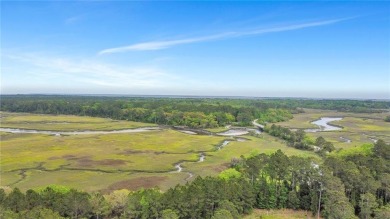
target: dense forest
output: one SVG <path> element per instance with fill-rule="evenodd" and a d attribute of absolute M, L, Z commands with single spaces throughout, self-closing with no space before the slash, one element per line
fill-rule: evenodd
<path fill-rule="evenodd" d="M 102 117 L 115 119 L 154 123 L 163 125 L 184 126 L 188 126 L 194 128 L 210 128 L 223 126 L 230 124 L 245 126 L 250 125 L 252 120 L 257 119 L 259 123 L 276 122 L 285 121 L 292 118 L 292 113 L 299 113 L 304 111 L 299 107 L 306 108 L 331 109 L 344 111 L 361 112 L 368 112 L 379 111 L 390 108 L 390 102 L 380 101 L 330 100 L 275 99 L 235 99 L 213 98 L 163 98 L 151 97 L 147 98 L 139 97 L 105 97 L 83 96 L 59 96 L 27 95 L 2 95 L 0 109 L 2 111 L 35 113 L 80 115 L 87 116 Z"/>
<path fill-rule="evenodd" d="M 320 214 L 326 218 L 390 218 L 390 146 L 380 139 L 367 153 L 342 156 L 336 154 L 327 157 L 318 164 L 318 159 L 297 157 L 293 156 L 289 157 L 279 150 L 271 155 L 261 154 L 246 158 L 242 157 L 231 160 L 231 168 L 220 173 L 218 177 L 199 177 L 190 183 L 174 187 L 162 193 L 158 188 L 142 189 L 137 191 L 117 190 L 108 194 L 94 193 L 88 193 L 59 186 L 51 186 L 41 189 L 29 190 L 24 193 L 17 188 L 7 192 L 0 188 L 0 198 L 1 218 L 139 218 L 192 218 L 235 219 L 251 212 L 253 208 L 268 209 L 277 209 L 284 208 L 309 210 L 315 215 Z"/>

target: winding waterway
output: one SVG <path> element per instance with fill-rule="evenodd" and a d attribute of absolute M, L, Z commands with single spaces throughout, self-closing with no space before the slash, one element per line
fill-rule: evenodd
<path fill-rule="evenodd" d="M 145 132 L 149 131 L 160 130 L 160 128 L 158 127 L 143 127 L 145 128 L 125 129 L 121 130 L 101 131 L 92 131 L 88 130 L 84 131 L 53 131 L 33 130 L 25 129 L 5 128 L 0 128 L 0 131 L 4 132 L 13 133 L 37 134 L 61 135 L 73 135 L 94 134 L 109 134 L 126 133 L 130 133 Z"/>
<path fill-rule="evenodd" d="M 231 141 L 225 140 L 219 147 L 218 145 L 218 150 L 220 150 L 224 147 L 228 145 L 230 142 Z"/>
<path fill-rule="evenodd" d="M 174 172 L 179 173 L 186 173 L 188 176 L 184 179 L 187 181 L 195 175 L 191 172 L 184 172 L 183 169 L 182 164 L 185 162 L 181 162 L 176 164 L 175 165 L 176 171 L 173 172 L 176 173 Z M 199 156 L 199 160 L 196 162 L 200 163 L 198 162 L 203 162 L 205 159 L 206 155 L 204 153 L 200 153 Z"/>
<path fill-rule="evenodd" d="M 199 158 L 198 162 L 203 162 L 205 159 L 205 154 L 203 153 L 201 153 Z"/>
<path fill-rule="evenodd" d="M 351 143 L 353 141 L 349 139 L 348 138 L 344 137 L 342 137 L 341 135 L 340 139 L 343 141 L 347 143 Z"/>
<path fill-rule="evenodd" d="M 335 126 L 327 124 L 334 121 L 338 121 L 342 120 L 342 118 L 330 117 L 323 117 L 318 120 L 317 120 L 310 123 L 318 126 L 318 128 L 316 129 L 307 129 L 304 131 L 308 132 L 312 132 L 329 131 L 335 131 L 342 130 L 342 128 L 340 127 Z"/>
<path fill-rule="evenodd" d="M 239 136 L 244 135 L 250 133 L 246 130 L 238 129 L 231 129 L 229 130 L 221 133 L 217 133 L 217 135 L 224 136 Z"/>

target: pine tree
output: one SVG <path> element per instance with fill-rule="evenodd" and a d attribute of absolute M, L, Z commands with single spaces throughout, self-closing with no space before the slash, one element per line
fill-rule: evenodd
<path fill-rule="evenodd" d="M 21 211 L 26 209 L 26 198 L 24 194 L 17 188 L 14 188 L 10 194 L 6 197 L 4 202 L 5 206 L 6 207 L 17 213 Z"/>

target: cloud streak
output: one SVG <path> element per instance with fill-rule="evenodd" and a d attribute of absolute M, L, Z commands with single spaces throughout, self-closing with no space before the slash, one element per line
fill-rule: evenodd
<path fill-rule="evenodd" d="M 194 38 L 190 38 L 177 40 L 155 41 L 134 44 L 126 46 L 105 49 L 98 52 L 98 55 L 117 53 L 132 51 L 140 51 L 157 50 L 166 49 L 175 46 L 179 45 L 195 43 L 226 39 L 230 38 L 234 38 L 246 36 L 260 35 L 270 33 L 290 31 L 308 28 L 328 25 L 351 19 L 353 18 L 343 18 L 341 19 L 337 19 L 306 23 L 297 24 L 277 27 L 269 28 L 258 29 L 249 31 L 233 32 L 229 32 L 207 36 Z"/>
<path fill-rule="evenodd" d="M 168 81 L 175 80 L 176 76 L 165 73 L 163 70 L 153 67 L 138 66 L 128 67 L 126 66 L 112 65 L 88 59 L 80 60 L 58 57 L 50 57 L 39 54 L 10 54 L 6 55 L 2 54 L 2 58 L 15 61 L 21 64 L 27 64 L 28 68 L 24 71 L 33 78 L 40 81 L 52 80 L 56 79 L 73 82 L 108 87 L 127 88 L 125 87 L 140 88 L 166 87 Z"/>

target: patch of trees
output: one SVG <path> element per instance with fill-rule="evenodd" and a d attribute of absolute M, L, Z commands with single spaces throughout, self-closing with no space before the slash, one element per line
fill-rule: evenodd
<path fill-rule="evenodd" d="M 329 153 L 335 150 L 334 144 L 330 142 L 325 140 L 322 136 L 320 136 L 315 140 L 314 145 L 317 147 L 313 149 L 321 156 L 324 156 Z"/>
<path fill-rule="evenodd" d="M 283 109 L 268 109 L 263 112 L 265 113 L 260 114 L 258 119 L 258 123 L 264 124 L 269 123 L 274 123 L 279 122 L 286 121 L 293 118 L 293 116 L 290 111 Z"/>
<path fill-rule="evenodd" d="M 390 116 L 386 116 L 385 121 L 386 122 L 390 122 Z"/>
<path fill-rule="evenodd" d="M 289 147 L 290 146 L 298 149 L 309 150 L 314 150 L 314 148 L 309 144 L 311 143 L 307 138 L 305 132 L 302 130 L 292 131 L 288 128 L 283 127 L 278 125 L 273 124 L 270 126 L 266 126 L 264 130 L 266 132 L 271 135 L 282 139 L 287 141 Z"/>
<path fill-rule="evenodd" d="M 273 124 L 270 126 L 265 126 L 264 131 L 273 136 L 277 137 L 286 141 L 288 146 L 303 150 L 313 150 L 321 156 L 325 156 L 326 154 L 335 150 L 333 143 L 327 141 L 321 136 L 317 138 L 314 142 L 309 138 L 304 131 L 300 129 L 295 131 L 293 131 L 288 128 L 283 127 L 278 125 Z"/>
<path fill-rule="evenodd" d="M 156 188 L 152 189 L 143 189 L 131 192 L 127 190 L 118 190 L 106 195 L 98 193 L 93 193 L 89 194 L 71 189 L 65 192 L 60 192 L 49 187 L 39 192 L 32 190 L 22 193 L 19 189 L 15 188 L 7 195 L 0 188 L 0 193 L 1 213 L 0 218 L 114 218 L 197 218 L 219 218 L 228 216 L 223 218 L 239 218 L 241 214 L 249 213 L 252 209 L 255 201 L 253 188 L 245 178 L 227 180 L 214 177 L 210 177 L 202 178 L 198 177 L 192 183 L 185 185 L 178 185 L 163 193 Z M 37 215 L 45 215 L 45 217 L 37 217 Z"/>
<path fill-rule="evenodd" d="M 354 208 L 356 214 L 363 218 L 370 218 L 375 215 L 378 218 L 389 218 L 390 214 L 389 201 L 390 203 L 390 144 L 386 144 L 383 140 L 378 140 L 375 144 L 370 154 L 366 155 L 361 153 L 352 154 L 341 157 L 337 156 L 329 156 L 325 159 L 324 164 L 332 173 L 333 176 L 338 178 L 344 187 L 345 194 L 349 202 Z"/>
<path fill-rule="evenodd" d="M 0 218 L 7 218 L 157 218 L 169 219 L 174 218 L 240 218 L 241 215 L 250 213 L 253 208 L 270 209 L 290 208 L 310 211 L 315 215 L 319 214 L 326 218 L 389 218 L 390 212 L 390 145 L 382 141 L 378 141 L 374 146 L 370 155 L 356 154 L 343 157 L 337 156 L 328 156 L 323 164 L 318 164 L 316 159 L 293 156 L 289 157 L 279 150 L 271 155 L 261 154 L 246 158 L 233 159 L 231 163 L 231 169 L 225 170 L 217 177 L 197 177 L 193 182 L 182 185 L 178 185 L 164 192 L 156 188 L 150 189 L 142 189 L 137 191 L 117 190 L 105 195 L 98 192 L 88 193 L 71 189 L 59 189 L 55 187 L 49 187 L 39 190 L 28 190 L 24 193 L 16 188 L 7 194 L 0 188 Z"/>

